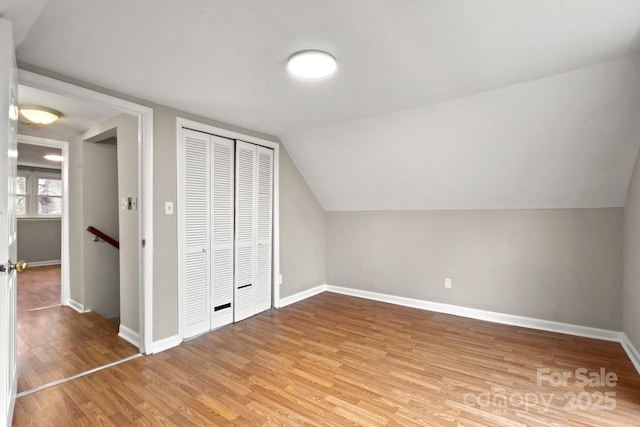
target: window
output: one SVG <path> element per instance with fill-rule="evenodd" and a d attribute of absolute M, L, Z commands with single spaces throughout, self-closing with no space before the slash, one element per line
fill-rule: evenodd
<path fill-rule="evenodd" d="M 28 177 L 25 175 L 18 175 L 16 178 L 17 207 L 17 216 L 23 216 L 27 215 L 27 207 L 28 203 L 27 201 L 28 193 L 27 195 L 28 181 Z"/>
<path fill-rule="evenodd" d="M 17 215 L 21 217 L 30 217 L 47 216 L 52 217 L 61 216 L 62 212 L 62 181 L 60 176 L 56 174 L 34 171 L 18 171 L 16 180 L 17 188 Z"/>
<path fill-rule="evenodd" d="M 37 208 L 36 215 L 51 215 L 60 216 L 62 213 L 62 183 L 61 179 L 44 178 L 38 177 Z"/>

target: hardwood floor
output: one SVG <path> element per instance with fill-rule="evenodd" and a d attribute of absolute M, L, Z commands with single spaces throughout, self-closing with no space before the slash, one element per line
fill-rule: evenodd
<path fill-rule="evenodd" d="M 482 426 L 620 426 L 640 424 L 640 377 L 619 344 L 473 320 L 328 293 L 324 293 L 282 309 L 265 313 L 197 338 L 159 354 L 138 358 L 18 399 L 16 403 L 14 425 L 117 425 L 195 425 L 295 425 Z M 617 384 L 581 386 L 581 367 L 588 373 L 615 372 Z M 564 373 L 572 373 L 565 384 L 549 382 Z M 548 369 L 538 386 L 538 369 Z M 612 410 L 597 409 L 598 402 L 605 406 L 617 406 Z"/>
<path fill-rule="evenodd" d="M 623 426 L 640 424 L 640 377 L 619 344 L 468 319 L 328 293 L 324 293 L 283 309 L 267 312 L 200 337 L 159 354 L 138 358 L 18 399 L 14 419 L 14 426 L 37 425 L 180 425 L 282 425 L 509 426 Z M 589 373 L 612 372 L 617 375 L 616 385 L 581 386 L 580 367 Z M 570 373 L 567 384 L 553 384 L 547 379 Z M 539 368 L 548 370 L 537 385 Z M 606 410 L 594 406 L 598 403 L 616 409 Z"/>
<path fill-rule="evenodd" d="M 18 274 L 17 303 L 17 310 L 21 312 L 53 306 L 60 305 L 60 288 L 61 272 L 60 265 L 32 267 Z"/>
<path fill-rule="evenodd" d="M 48 383 L 99 367 L 138 353 L 138 349 L 126 341 L 118 337 L 118 326 L 94 313 L 80 314 L 68 307 L 60 307 L 60 266 L 32 267 L 18 275 L 17 301 L 18 357 L 18 392 L 30 390 Z"/>

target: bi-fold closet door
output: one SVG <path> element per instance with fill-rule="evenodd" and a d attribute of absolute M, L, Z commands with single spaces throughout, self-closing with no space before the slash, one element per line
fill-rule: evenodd
<path fill-rule="evenodd" d="M 182 130 L 182 184 L 183 240 L 181 281 L 183 336 L 187 338 L 248 317 L 270 308 L 272 297 L 273 150 L 243 141 L 237 141 L 187 129 Z"/>
<path fill-rule="evenodd" d="M 236 222 L 235 233 L 235 321 L 239 321 L 270 308 L 272 284 L 271 278 L 272 250 L 272 196 L 273 178 L 273 150 L 260 146 L 241 141 L 236 141 L 236 177 L 235 218 Z"/>

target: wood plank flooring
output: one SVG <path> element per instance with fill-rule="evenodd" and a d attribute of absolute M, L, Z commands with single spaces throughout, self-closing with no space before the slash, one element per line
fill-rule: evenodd
<path fill-rule="evenodd" d="M 61 270 L 60 264 L 48 266 L 32 267 L 18 274 L 17 303 L 17 310 L 22 312 L 31 310 L 60 305 L 60 292 Z"/>
<path fill-rule="evenodd" d="M 68 307 L 60 307 L 60 266 L 47 266 L 45 267 L 32 267 L 18 275 L 17 301 L 18 357 L 18 392 L 30 390 L 53 381 L 63 379 L 82 372 L 108 364 L 138 353 L 138 349 L 126 341 L 118 337 L 118 326 L 95 313 L 80 314 Z"/>
<path fill-rule="evenodd" d="M 328 293 L 324 293 L 282 309 L 270 311 L 203 336 L 156 355 L 138 358 L 18 399 L 16 403 L 14 425 L 96 425 L 201 426 L 205 425 L 416 426 L 617 426 L 640 425 L 640 377 L 619 344 L 478 321 Z M 582 367 L 588 372 L 613 371 L 617 376 L 616 385 L 581 386 L 574 372 Z M 550 378 L 572 372 L 566 384 L 552 384 L 545 378 L 537 385 L 537 368 L 545 369 Z M 606 410 L 596 407 L 596 402 L 611 408 L 615 402 L 615 409 Z M 606 401 L 597 396 L 613 392 Z"/>

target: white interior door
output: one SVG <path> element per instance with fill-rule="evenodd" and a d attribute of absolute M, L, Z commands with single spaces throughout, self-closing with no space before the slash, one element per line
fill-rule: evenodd
<path fill-rule="evenodd" d="M 233 322 L 234 256 L 234 141 L 232 140 L 211 135 L 211 201 L 212 233 L 211 244 L 212 248 L 211 257 L 212 268 L 211 273 L 212 280 L 211 287 L 211 330 Z"/>
<path fill-rule="evenodd" d="M 11 425 L 16 393 L 16 271 L 11 269 L 11 262 L 16 262 L 16 190 L 15 185 L 17 150 L 16 134 L 17 118 L 17 73 L 14 52 L 11 23 L 0 18 L 0 267 L 0 354 L 0 409 L 2 413 L 0 420 L 0 427 Z"/>
<path fill-rule="evenodd" d="M 257 146 L 257 211 L 256 255 L 255 288 L 254 292 L 255 302 L 255 312 L 259 313 L 272 307 L 272 247 L 273 193 L 273 149 Z"/>
<path fill-rule="evenodd" d="M 210 160 L 210 146 L 209 135 L 185 129 L 183 129 L 183 151 L 184 161 L 183 176 L 181 180 L 183 200 L 181 200 L 184 216 L 181 220 L 183 237 L 182 254 L 182 297 L 183 335 L 185 339 L 210 330 L 211 312 L 210 269 L 210 258 L 209 254 L 210 244 Z"/>
<path fill-rule="evenodd" d="M 234 286 L 235 296 L 234 321 L 238 322 L 255 314 L 254 295 L 255 245 L 256 217 L 255 213 L 256 199 L 255 177 L 256 173 L 256 150 L 258 146 L 237 140 L 236 145 L 236 173 L 235 218 L 236 222 L 235 237 L 235 279 Z"/>
<path fill-rule="evenodd" d="M 192 130 L 181 127 L 178 152 L 178 165 L 180 181 L 179 221 L 180 227 L 180 258 L 181 320 L 183 337 L 188 338 L 231 323 L 240 321 L 272 307 L 274 186 L 274 150 L 254 144 Z"/>

